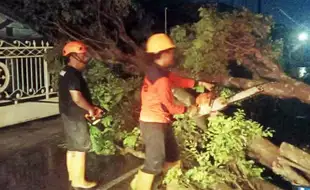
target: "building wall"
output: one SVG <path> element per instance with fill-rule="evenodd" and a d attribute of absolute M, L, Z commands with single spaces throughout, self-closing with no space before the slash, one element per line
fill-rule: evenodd
<path fill-rule="evenodd" d="M 9 18 L 5 15 L 0 13 L 0 39 L 28 39 L 26 40 L 33 39 L 41 38 L 43 37 L 25 25 Z"/>

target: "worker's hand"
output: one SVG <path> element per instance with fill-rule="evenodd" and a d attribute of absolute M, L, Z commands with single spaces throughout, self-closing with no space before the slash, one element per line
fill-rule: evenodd
<path fill-rule="evenodd" d="M 93 116 L 98 117 L 102 117 L 102 116 L 104 113 L 104 111 L 100 108 L 96 106 L 94 106 L 95 111 L 95 115 Z"/>
<path fill-rule="evenodd" d="M 187 113 L 188 113 L 190 117 L 194 117 L 194 116 L 198 115 L 199 111 L 199 108 L 197 106 L 193 105 L 189 106 L 187 109 Z"/>
<path fill-rule="evenodd" d="M 86 116 L 88 119 L 93 120 L 97 118 L 103 117 L 102 116 L 104 112 L 101 108 L 94 106 L 88 111 L 88 114 Z"/>
<path fill-rule="evenodd" d="M 214 84 L 209 83 L 201 81 L 199 81 L 198 84 L 199 86 L 203 86 L 204 87 L 210 91 L 212 91 L 212 90 L 214 86 Z"/>
<path fill-rule="evenodd" d="M 94 117 L 96 114 L 96 110 L 94 106 L 92 107 L 88 110 L 88 114 L 90 117 Z"/>

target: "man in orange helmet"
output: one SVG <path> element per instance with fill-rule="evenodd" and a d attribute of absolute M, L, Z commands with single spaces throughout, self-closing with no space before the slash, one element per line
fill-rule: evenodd
<path fill-rule="evenodd" d="M 81 42 L 75 41 L 71 42 L 67 43 L 63 49 L 63 56 L 68 57 L 68 63 L 61 71 L 59 77 L 59 108 L 63 121 L 67 147 L 67 168 L 72 187 L 83 188 L 91 188 L 97 185 L 95 182 L 89 182 L 85 180 L 85 163 L 86 151 L 88 151 L 91 145 L 88 127 L 84 117 L 87 112 L 91 116 L 99 116 L 103 111 L 99 108 L 91 104 L 91 96 L 87 84 L 82 75 L 82 71 L 86 68 L 89 58 L 87 54 L 87 50 L 86 45 Z"/>
<path fill-rule="evenodd" d="M 173 100 L 172 87 L 193 88 L 196 84 L 204 86 L 209 90 L 212 90 L 213 84 L 180 77 L 175 74 L 168 71 L 168 68 L 174 64 L 174 56 L 175 46 L 172 40 L 165 34 L 154 34 L 148 40 L 146 46 L 146 51 L 154 57 L 154 63 L 147 69 L 141 92 L 141 97 L 142 103 L 140 115 L 140 128 L 145 146 L 146 156 L 143 169 L 140 170 L 134 179 L 131 184 L 131 188 L 137 190 L 151 190 L 155 175 L 162 173 L 164 169 L 167 169 L 172 166 L 180 165 L 178 148 L 171 125 L 171 116 L 174 114 L 181 114 L 192 109 L 192 107 L 189 109 L 181 105 L 174 104 Z"/>

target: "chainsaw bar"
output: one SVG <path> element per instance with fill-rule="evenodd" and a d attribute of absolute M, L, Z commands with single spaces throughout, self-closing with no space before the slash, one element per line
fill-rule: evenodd
<path fill-rule="evenodd" d="M 211 112 L 218 111 L 219 111 L 231 104 L 235 103 L 235 102 L 243 100 L 253 96 L 263 91 L 263 89 L 259 86 L 257 87 L 253 87 L 238 93 L 233 96 L 229 98 L 228 99 L 226 105 L 219 109 L 211 109 Z M 214 101 L 216 100 L 213 100 L 210 106 L 213 107 L 214 105 Z M 211 113 L 206 113 L 206 114 L 199 115 L 202 116 L 210 114 Z"/>

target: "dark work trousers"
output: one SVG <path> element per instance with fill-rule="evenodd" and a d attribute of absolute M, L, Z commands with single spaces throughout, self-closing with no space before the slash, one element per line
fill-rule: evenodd
<path fill-rule="evenodd" d="M 179 160 L 179 152 L 177 143 L 174 135 L 173 130 L 171 125 L 167 123 L 160 123 L 146 122 L 140 121 L 140 129 L 142 134 L 142 138 L 145 145 L 146 159 L 145 157 L 144 168 L 141 170 L 144 172 L 156 175 L 162 173 L 163 166 L 165 161 L 170 162 L 174 162 Z"/>
<path fill-rule="evenodd" d="M 87 123 L 83 115 L 79 115 L 74 117 L 69 117 L 63 114 L 61 114 L 64 125 L 64 131 L 66 143 L 66 146 L 67 150 L 72 151 L 86 152 L 91 148 L 91 144 L 89 130 Z"/>

